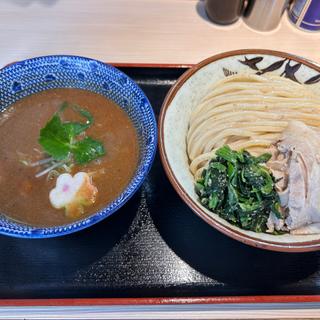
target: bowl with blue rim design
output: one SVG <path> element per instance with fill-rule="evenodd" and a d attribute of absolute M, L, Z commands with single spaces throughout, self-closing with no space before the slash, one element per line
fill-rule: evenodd
<path fill-rule="evenodd" d="M 14 103 L 25 97 L 48 89 L 69 88 L 84 89 L 101 95 L 115 102 L 120 108 L 126 112 L 137 131 L 140 153 L 137 169 L 129 183 L 119 196 L 101 210 L 81 220 L 64 225 L 52 227 L 36 227 L 14 221 L 2 213 L 0 207 L 0 234 L 24 238 L 44 238 L 60 236 L 75 232 L 88 227 L 104 219 L 112 214 L 128 201 L 141 185 L 148 173 L 152 164 L 156 150 L 157 142 L 157 127 L 155 117 L 151 105 L 142 90 L 124 73 L 108 64 L 93 59 L 77 56 L 55 55 L 32 58 L 9 65 L 0 70 L 0 112 L 7 110 Z"/>

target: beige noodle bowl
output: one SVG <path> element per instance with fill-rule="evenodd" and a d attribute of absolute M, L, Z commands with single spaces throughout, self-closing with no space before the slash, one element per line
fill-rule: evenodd
<path fill-rule="evenodd" d="M 229 223 L 200 204 L 194 189 L 194 180 L 201 172 L 216 149 L 226 143 L 235 149 L 244 148 L 255 155 L 267 151 L 270 145 L 279 138 L 290 120 L 299 120 L 312 127 L 320 127 L 320 86 L 317 80 L 320 76 L 320 67 L 304 59 L 280 52 L 264 50 L 239 50 L 214 56 L 203 61 L 184 74 L 170 91 L 164 101 L 159 120 L 160 155 L 166 172 L 175 189 L 190 208 L 210 225 L 232 238 L 257 247 L 277 251 L 295 252 L 319 250 L 320 246 L 320 235 L 274 235 L 243 230 Z M 299 64 L 299 70 L 294 74 L 299 84 L 284 77 L 286 68 Z M 259 57 L 259 70 L 271 69 L 261 75 L 257 75 L 257 70 L 244 64 Z M 271 70 L 274 65 L 279 66 Z"/>

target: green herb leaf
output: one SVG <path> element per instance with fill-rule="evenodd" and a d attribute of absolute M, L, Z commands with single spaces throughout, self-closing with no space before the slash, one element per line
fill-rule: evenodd
<path fill-rule="evenodd" d="M 80 164 L 84 164 L 96 159 L 97 158 L 102 156 L 106 154 L 105 153 L 104 147 L 102 143 L 93 139 L 89 137 L 84 138 L 84 139 L 73 144 L 72 149 L 72 150 L 76 163 Z"/>
<path fill-rule="evenodd" d="M 65 121 L 64 126 L 68 128 L 73 135 L 76 136 L 80 134 L 89 128 L 94 122 L 93 116 L 91 114 L 88 110 L 83 109 L 76 105 L 75 104 L 72 108 L 74 111 L 78 113 L 86 119 L 86 123 L 72 122 L 66 122 Z M 59 111 L 67 109 L 68 103 L 65 107 L 65 103 Z"/>
<path fill-rule="evenodd" d="M 61 121 L 60 117 L 56 113 L 48 122 L 45 127 L 40 130 L 40 137 L 38 141 L 43 148 L 46 152 L 57 160 L 63 160 L 67 158 L 70 152 L 70 142 L 72 135 L 69 129 L 65 127 Z"/>
<path fill-rule="evenodd" d="M 86 119 L 86 123 L 72 122 L 62 122 L 59 115 L 69 106 L 65 102 L 60 109 L 47 123 L 45 127 L 40 130 L 39 144 L 43 147 L 44 150 L 56 160 L 65 160 L 72 154 L 77 164 L 84 164 L 104 155 L 106 154 L 102 143 L 89 137 L 86 137 L 80 141 L 78 136 L 81 134 L 93 124 L 94 120 L 90 112 L 77 106 L 73 106 L 73 109 Z"/>

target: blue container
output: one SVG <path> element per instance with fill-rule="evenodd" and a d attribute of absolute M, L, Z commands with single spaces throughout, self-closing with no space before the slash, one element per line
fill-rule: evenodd
<path fill-rule="evenodd" d="M 320 0 L 296 0 L 289 11 L 289 17 L 292 22 L 299 28 L 303 30 L 312 31 L 320 31 Z"/>
<path fill-rule="evenodd" d="M 43 228 L 27 225 L 13 221 L 0 212 L 0 234 L 24 238 L 44 238 L 60 236 L 75 232 L 90 226 L 108 217 L 126 203 L 137 190 L 148 173 L 153 161 L 157 144 L 157 127 L 153 110 L 147 98 L 140 88 L 127 76 L 119 70 L 102 62 L 87 58 L 75 56 L 62 56 L 49 56 L 39 57 L 15 63 L 0 70 L 0 112 L 4 110 L 23 97 L 48 89 L 59 88 L 76 88 L 88 90 L 102 95 L 118 104 L 128 115 L 137 130 L 140 147 L 140 158 L 135 174 L 123 192 L 103 209 L 84 219 L 65 225 Z"/>

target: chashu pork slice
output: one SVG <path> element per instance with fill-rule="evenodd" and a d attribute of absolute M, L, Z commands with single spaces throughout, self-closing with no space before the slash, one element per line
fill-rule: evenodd
<path fill-rule="evenodd" d="M 307 184 L 306 177 L 305 168 L 300 157 L 295 158 L 291 157 L 289 164 L 288 183 L 288 199 L 287 197 L 288 203 L 281 203 L 289 208 L 289 215 L 286 220 L 287 227 L 291 230 L 296 228 L 310 223 L 310 218 L 307 212 L 304 212 L 307 206 L 306 204 L 307 196 Z"/>
<path fill-rule="evenodd" d="M 276 184 L 276 188 L 279 194 L 281 206 L 287 209 L 288 214 L 285 220 L 276 218 L 271 214 L 268 221 L 268 226 L 271 233 L 274 229 L 279 230 L 279 226 L 284 230 L 287 228 L 293 234 L 309 234 L 320 233 L 320 133 L 314 128 L 310 127 L 299 121 L 290 121 L 287 128 L 283 133 L 282 139 L 277 143 L 276 148 L 272 153 L 272 158 L 267 164 L 278 181 Z"/>
<path fill-rule="evenodd" d="M 289 214 L 285 221 L 288 228 L 292 233 L 299 234 L 299 232 L 293 232 L 293 230 L 301 229 L 301 233 L 307 234 L 307 232 L 314 233 L 318 228 L 311 227 L 305 228 L 307 226 L 320 222 L 320 164 L 319 166 L 320 139 L 319 132 L 299 121 L 290 121 L 288 126 L 284 132 L 283 137 L 278 144 L 278 148 L 288 161 L 288 180 L 286 189 L 281 191 L 286 194 L 285 200 L 280 203 L 288 208 Z"/>

